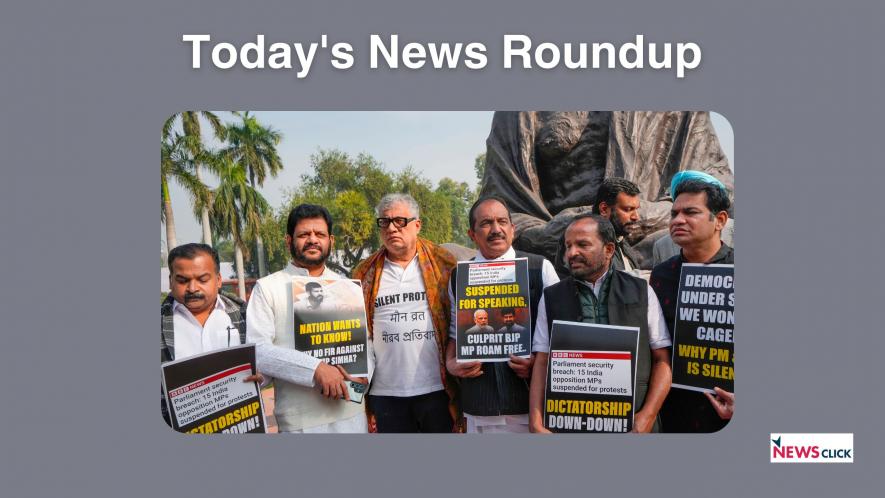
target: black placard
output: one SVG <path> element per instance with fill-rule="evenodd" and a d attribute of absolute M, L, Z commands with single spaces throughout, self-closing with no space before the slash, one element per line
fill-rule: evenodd
<path fill-rule="evenodd" d="M 552 327 L 547 369 L 544 408 L 544 426 L 554 432 L 630 432 L 633 427 L 636 368 L 639 334 L 638 328 L 561 321 L 555 320 Z"/>
<path fill-rule="evenodd" d="M 673 353 L 672 360 L 673 380 L 672 387 L 698 391 L 712 392 L 714 386 L 734 393 L 734 287 L 733 283 L 734 265 L 713 264 L 709 265 L 684 263 L 681 272 L 676 315 L 673 330 Z"/>
<path fill-rule="evenodd" d="M 258 385 L 254 382 L 244 382 L 244 378 L 255 373 L 255 347 L 251 343 L 211 352 L 172 362 L 162 364 L 163 387 L 173 429 L 179 432 L 190 433 L 266 433 L 266 426 L 263 414 L 263 405 Z"/>
<path fill-rule="evenodd" d="M 341 365 L 350 375 L 363 377 L 368 375 L 366 313 L 362 290 L 359 280 L 329 279 L 295 276 L 292 282 L 292 295 L 294 315 L 294 349 L 310 354 L 331 365 Z"/>
<path fill-rule="evenodd" d="M 459 262 L 455 287 L 455 306 L 457 310 L 456 360 L 463 362 L 475 361 L 488 362 L 499 362 L 508 361 L 511 354 L 518 357 L 527 358 L 531 353 L 531 312 L 529 297 L 528 263 L 526 257 L 512 260 L 498 260 L 482 262 Z"/>

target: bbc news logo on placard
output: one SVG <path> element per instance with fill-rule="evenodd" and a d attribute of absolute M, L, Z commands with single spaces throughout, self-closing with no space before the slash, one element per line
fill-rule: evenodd
<path fill-rule="evenodd" d="M 786 433 L 771 433 L 770 438 L 770 462 L 786 462 L 843 463 L 853 463 L 853 433 L 814 433 L 808 434 Z"/>

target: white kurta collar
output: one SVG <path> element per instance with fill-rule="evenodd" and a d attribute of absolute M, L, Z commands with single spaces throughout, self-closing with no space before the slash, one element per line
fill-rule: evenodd
<path fill-rule="evenodd" d="M 290 261 L 286 267 L 285 271 L 290 274 L 300 276 L 310 276 L 309 271 L 305 268 L 299 267 L 295 265 Z M 339 278 L 339 275 L 324 265 L 322 274 L 317 278 Z"/>

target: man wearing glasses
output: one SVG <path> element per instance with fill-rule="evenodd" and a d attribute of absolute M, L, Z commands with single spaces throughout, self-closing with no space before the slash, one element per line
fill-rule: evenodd
<path fill-rule="evenodd" d="M 443 355 L 446 350 L 449 319 L 448 279 L 457 260 L 447 251 L 418 236 L 422 226 L 417 202 L 408 194 L 389 194 L 380 201 L 376 211 L 383 247 L 357 266 L 353 275 L 362 281 L 372 342 L 375 350 L 376 366 L 368 403 L 378 432 L 452 432 L 454 416 L 452 383 L 447 380 Z"/>

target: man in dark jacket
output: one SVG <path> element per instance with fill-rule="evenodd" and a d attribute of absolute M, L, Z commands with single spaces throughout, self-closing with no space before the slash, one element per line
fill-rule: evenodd
<path fill-rule="evenodd" d="M 161 305 L 161 362 L 177 360 L 214 350 L 246 343 L 246 304 L 239 298 L 221 293 L 220 258 L 213 247 L 203 244 L 191 243 L 178 246 L 169 252 L 167 264 L 170 271 L 170 293 Z M 245 377 L 246 382 L 261 382 L 264 378 L 259 375 Z M 169 421 L 164 397 L 161 403 L 162 415 Z"/>
<path fill-rule="evenodd" d="M 554 320 L 577 321 L 588 323 L 638 327 L 639 331 L 639 342 L 636 365 L 635 413 L 632 432 L 650 432 L 659 430 L 657 415 L 671 385 L 670 349 L 671 341 L 655 294 L 644 280 L 611 268 L 611 260 L 615 250 L 616 235 L 611 223 L 601 215 L 584 215 L 577 216 L 567 227 L 564 238 L 565 257 L 572 275 L 546 289 L 539 305 L 539 313 L 532 348 L 536 355 L 531 384 L 530 423 L 532 432 L 549 432 L 543 424 L 543 407 L 552 324 Z"/>
<path fill-rule="evenodd" d="M 653 268 L 650 282 L 659 300 L 668 326 L 672 327 L 675 322 L 679 281 L 683 263 L 734 264 L 734 250 L 721 241 L 721 233 L 728 219 L 729 197 L 723 184 L 711 176 L 696 172 L 683 172 L 675 176 L 671 187 L 675 200 L 672 208 L 669 228 L 671 237 L 681 249 L 680 253 Z M 667 398 L 661 412 L 664 432 L 715 432 L 724 427 L 733 413 L 734 399 L 732 393 L 723 392 L 715 397 L 697 392 L 679 389 L 673 389 Z"/>
<path fill-rule="evenodd" d="M 455 341 L 457 308 L 452 290 L 457 277 L 453 271 L 449 288 L 450 298 L 452 303 L 450 334 L 446 355 L 446 367 L 451 374 L 460 379 L 460 395 L 461 407 L 467 421 L 467 432 L 528 432 L 528 380 L 531 374 L 534 357 L 522 358 L 511 354 L 509 362 L 482 363 L 478 362 L 460 363 L 456 361 Z M 541 256 L 514 250 L 512 246 L 514 231 L 509 209 L 503 200 L 495 197 L 485 197 L 477 201 L 470 210 L 468 234 L 479 249 L 473 260 L 478 261 L 504 260 L 524 257 L 528 259 L 530 302 L 533 330 L 539 301 L 544 288 L 559 281 L 552 263 Z"/>

